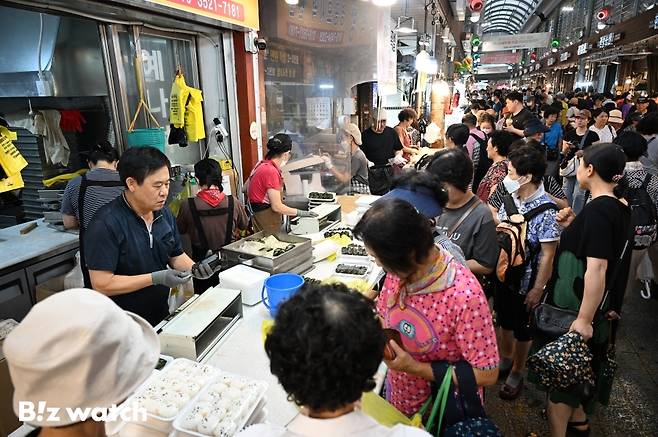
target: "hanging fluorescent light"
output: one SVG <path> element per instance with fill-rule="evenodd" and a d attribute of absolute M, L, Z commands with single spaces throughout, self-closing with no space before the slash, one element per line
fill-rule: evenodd
<path fill-rule="evenodd" d="M 291 5 L 297 5 L 299 4 L 299 0 L 285 0 L 286 4 Z"/>
<path fill-rule="evenodd" d="M 480 19 L 480 12 L 472 12 L 469 18 L 469 20 L 473 23 L 477 23 Z"/>
<path fill-rule="evenodd" d="M 416 55 L 415 66 L 416 70 L 420 72 L 426 72 L 430 60 L 430 56 L 428 52 L 424 50 L 422 50 Z"/>
<path fill-rule="evenodd" d="M 372 0 L 372 1 L 376 6 L 385 7 L 391 6 L 396 3 L 396 0 Z"/>
<path fill-rule="evenodd" d="M 330 89 L 334 89 L 334 85 L 330 83 L 324 83 L 326 84 L 321 84 L 317 87 L 320 89 L 328 90 Z"/>
<path fill-rule="evenodd" d="M 562 12 L 572 12 L 574 11 L 574 7 L 572 6 L 563 6 L 561 9 Z"/>
<path fill-rule="evenodd" d="M 397 33 L 406 34 L 416 33 L 417 31 L 415 28 L 415 20 L 412 18 L 402 16 L 398 18 L 398 23 L 394 31 Z"/>

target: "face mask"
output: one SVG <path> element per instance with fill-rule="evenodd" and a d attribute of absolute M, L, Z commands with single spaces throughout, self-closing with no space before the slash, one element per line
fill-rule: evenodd
<path fill-rule="evenodd" d="M 518 179 L 513 179 L 508 175 L 507 175 L 502 182 L 509 194 L 510 193 L 511 194 L 517 191 L 518 191 L 521 186 L 522 185 Z"/>

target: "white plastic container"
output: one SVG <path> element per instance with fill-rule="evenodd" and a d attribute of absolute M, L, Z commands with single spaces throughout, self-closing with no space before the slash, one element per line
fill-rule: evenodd
<path fill-rule="evenodd" d="M 205 395 L 212 390 L 212 386 L 223 378 L 227 378 L 231 380 L 238 380 L 247 381 L 256 385 L 256 393 L 250 402 L 244 404 L 236 409 L 237 414 L 237 418 L 234 423 L 235 427 L 232 434 L 237 434 L 246 426 L 263 421 L 266 415 L 264 394 L 267 390 L 268 386 L 267 382 L 253 380 L 249 378 L 243 377 L 222 372 L 215 380 L 201 391 L 186 407 L 177 417 L 173 424 L 173 428 L 176 436 L 205 437 L 214 437 L 213 433 L 205 434 L 195 430 L 186 429 L 185 424 L 185 419 L 195 408 L 200 403 L 209 401 L 203 401 Z M 216 418 L 219 423 L 225 418 Z M 232 401 L 232 405 L 235 405 L 235 401 Z"/>
<path fill-rule="evenodd" d="M 202 364 L 183 358 L 177 358 L 170 363 L 161 371 L 156 371 L 136 390 L 135 394 L 124 403 L 121 408 L 131 408 L 136 404 L 138 399 L 145 394 L 148 389 L 165 378 L 176 378 L 180 385 L 185 387 L 188 391 L 189 399 L 171 417 L 165 417 L 149 412 L 146 415 L 146 421 L 134 422 L 129 422 L 124 425 L 129 428 L 140 427 L 144 427 L 167 435 L 173 430 L 173 423 L 177 416 L 189 405 L 202 389 L 217 377 L 221 371 L 208 365 Z M 200 374 L 196 374 L 186 377 L 180 373 L 181 369 L 189 369 L 193 367 L 199 369 L 206 369 L 206 373 L 203 379 Z M 197 390 L 192 384 L 199 385 Z M 171 391 L 175 391 L 172 387 Z"/>
<path fill-rule="evenodd" d="M 242 303 L 248 305 L 257 305 L 261 300 L 261 293 L 264 281 L 271 275 L 267 272 L 244 265 L 240 264 L 219 273 L 219 285 L 223 288 L 240 290 L 242 294 Z"/>

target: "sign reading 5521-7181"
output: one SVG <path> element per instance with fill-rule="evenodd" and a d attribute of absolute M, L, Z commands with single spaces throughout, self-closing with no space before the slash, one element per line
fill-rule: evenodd
<path fill-rule="evenodd" d="M 258 29 L 258 0 L 148 0 L 148 1 L 168 6 L 177 9 L 234 24 L 238 24 L 251 29 Z"/>

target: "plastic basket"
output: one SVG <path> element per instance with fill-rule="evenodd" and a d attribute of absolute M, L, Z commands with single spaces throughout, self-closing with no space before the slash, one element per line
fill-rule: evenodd
<path fill-rule="evenodd" d="M 127 132 L 127 143 L 129 147 L 144 147 L 149 146 L 157 149 L 164 153 L 165 151 L 166 137 L 165 128 L 138 128 Z"/>

